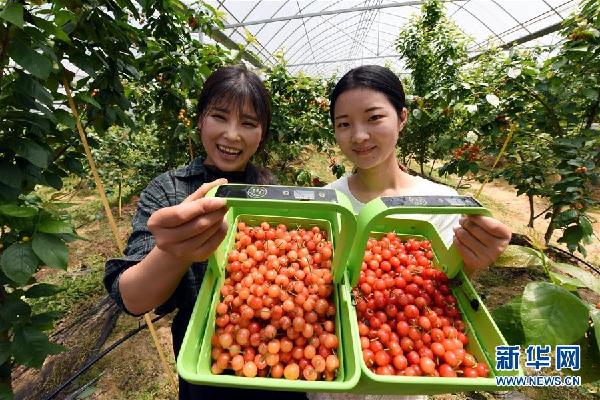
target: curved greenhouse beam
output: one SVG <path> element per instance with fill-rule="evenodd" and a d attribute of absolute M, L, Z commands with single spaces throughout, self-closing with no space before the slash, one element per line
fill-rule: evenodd
<path fill-rule="evenodd" d="M 381 11 L 382 14 L 396 18 L 401 18 L 405 20 L 409 20 L 409 18 L 391 13 L 386 11 Z M 398 31 L 396 35 L 395 35 L 397 39 L 399 32 L 400 34 L 400 27 L 391 24 L 386 22 L 380 22 L 380 24 L 386 26 L 397 29 Z M 462 27 L 457 24 L 456 25 L 456 26 L 461 33 L 466 36 L 469 36 L 464 30 Z M 461 5 L 458 9 L 462 9 L 465 5 Z M 471 0 L 466 0 L 465 4 L 469 2 Z M 455 14 L 457 10 L 454 11 L 452 15 L 454 15 Z M 385 32 L 389 34 L 389 32 L 383 31 L 381 32 Z M 450 18 L 451 20 L 451 17 L 447 17 Z"/>
<path fill-rule="evenodd" d="M 561 18 L 561 20 L 565 20 L 564 19 L 560 13 L 551 5 L 545 0 L 542 0 L 544 3 L 545 4 Z M 563 3 L 563 5 L 565 4 L 567 3 Z"/>
<path fill-rule="evenodd" d="M 274 18 L 277 13 L 289 3 L 289 0 L 288 0 L 284 2 L 283 2 L 281 6 L 272 14 L 270 18 Z M 257 32 L 256 35 L 257 36 L 268 24 L 263 24 Z M 306 6 L 304 7 L 307 7 L 314 3 L 317 0 L 314 0 L 311 2 Z M 269 42 L 268 42 L 264 45 L 267 46 Z M 285 26 L 287 24 L 284 24 L 284 28 Z"/>
<path fill-rule="evenodd" d="M 295 33 L 295 30 L 294 30 L 279 44 L 280 45 L 275 47 L 279 48 L 280 47 L 282 43 L 286 41 L 291 35 Z M 287 20 L 284 24 L 279 30 L 280 31 L 287 27 L 288 25 L 291 21 Z M 274 38 L 278 36 L 278 35 L 274 34 L 276 35 L 272 35 L 266 43 L 265 45 L 268 45 Z M 317 1 L 315 0 L 305 6 L 304 8 L 308 7 Z M 260 28 L 262 29 L 268 25 L 270 23 L 266 23 Z M 289 4 L 289 0 L 285 2 L 285 4 Z"/>
<path fill-rule="evenodd" d="M 255 3 L 254 5 L 246 15 L 246 16 L 243 17 L 241 22 L 244 22 L 247 18 L 258 6 L 263 1 L 261 0 L 260 0 L 256 2 Z"/>
<path fill-rule="evenodd" d="M 389 47 L 382 50 L 388 54 L 360 57 L 341 57 L 339 56 L 344 53 L 341 50 L 334 54 L 328 54 L 327 58 L 319 60 L 313 63 L 309 62 L 299 62 L 292 64 L 287 65 L 293 68 L 300 69 L 299 67 L 306 66 L 318 66 L 320 65 L 325 66 L 330 64 L 339 63 L 341 64 L 355 61 L 367 60 L 386 59 L 396 59 L 400 60 L 400 56 L 394 53 L 394 48 Z M 339 66 L 346 68 L 342 65 Z"/>
<path fill-rule="evenodd" d="M 335 50 L 326 54 L 326 59 L 349 59 L 356 58 L 360 59 L 360 57 L 347 57 L 342 55 L 346 53 L 346 49 L 345 45 L 349 42 L 347 40 L 339 44 Z M 396 52 L 392 41 L 384 47 L 380 49 L 383 52 L 387 51 Z M 362 58 L 373 57 L 377 57 L 382 55 L 372 52 L 372 55 L 367 55 Z M 323 59 L 324 57 L 320 58 Z M 321 60 L 316 60 L 319 61 Z"/>
<path fill-rule="evenodd" d="M 362 42 L 371 27 L 376 16 L 379 10 L 372 8 L 367 11 L 361 13 L 361 22 L 356 29 L 355 37 L 361 37 L 358 39 Z M 357 47 L 355 42 L 351 47 L 347 58 L 351 58 L 356 52 Z M 381 5 L 381 0 L 379 0 L 379 5 Z M 363 19 L 362 17 L 366 17 Z M 366 46 L 362 46 L 363 48 Z"/>
<path fill-rule="evenodd" d="M 356 42 L 356 38 L 346 31 L 345 29 L 350 29 L 359 24 L 357 22 L 353 24 L 343 28 L 337 27 L 335 28 L 339 31 L 334 33 L 334 35 L 328 37 L 328 41 L 318 42 L 321 44 L 316 48 L 319 50 L 323 49 L 327 43 L 335 42 L 340 35 L 340 34 L 344 36 L 354 42 Z M 301 50 L 307 45 L 303 44 L 299 49 L 293 52 L 293 55 L 290 55 L 289 62 L 294 62 L 298 55 L 301 54 Z M 330 32 L 330 28 L 325 27 L 321 32 L 312 39 L 317 40 L 324 35 Z M 293 49 L 298 42 L 295 42 L 287 51 Z M 336 47 L 340 47 L 338 42 Z M 367 50 L 372 51 L 368 47 Z M 355 19 L 358 16 L 354 16 Z M 375 55 L 374 51 L 372 55 Z M 364 43 L 360 45 L 364 45 Z M 347 41 L 343 42 L 346 43 Z"/>
<path fill-rule="evenodd" d="M 551 9 L 547 11 L 532 18 L 522 23 L 526 26 L 529 26 L 540 22 L 550 18 L 554 13 Z M 518 26 L 514 26 L 500 33 L 500 35 L 504 37 L 516 32 L 519 28 Z M 474 44 L 470 49 L 471 50 L 482 48 L 487 41 L 485 40 Z M 570 0 L 560 5 L 561 7 L 574 2 L 577 0 Z M 553 26 L 552 24 L 547 27 Z M 538 31 L 531 33 L 534 34 Z M 543 30 L 547 28 L 542 28 Z M 514 40 L 519 40 L 518 38 Z"/>
<path fill-rule="evenodd" d="M 450 18 L 451 18 L 462 9 L 463 9 L 473 0 L 466 0 L 464 3 L 459 6 L 458 7 L 449 17 Z"/>
<path fill-rule="evenodd" d="M 503 11 L 504 11 L 504 13 L 508 15 L 519 25 L 529 34 L 532 32 L 522 23 L 517 19 L 515 18 L 513 14 L 509 12 L 496 0 L 492 0 L 493 3 Z"/>
<path fill-rule="evenodd" d="M 227 48 L 231 50 L 238 49 L 238 44 L 236 43 L 220 31 L 211 31 L 210 37 Z M 264 68 L 265 66 L 262 60 L 258 58 L 251 53 L 247 52 L 243 52 L 241 57 L 246 61 L 257 68 Z"/>
<path fill-rule="evenodd" d="M 296 30 L 294 30 L 287 35 L 283 41 L 281 41 L 277 47 L 277 48 L 281 48 L 287 42 L 290 37 L 296 33 Z M 273 35 L 269 41 L 267 42 L 267 46 L 276 36 L 277 35 Z M 282 28 L 282 29 L 286 27 L 290 22 L 291 21 L 287 21 Z M 334 15 L 330 17 L 328 18 L 331 19 L 335 17 L 335 15 Z M 341 0 L 337 2 L 339 3 Z M 285 50 L 288 51 L 288 49 Z"/>
<path fill-rule="evenodd" d="M 398 66 L 398 57 L 393 55 L 389 55 L 391 56 L 366 57 L 363 59 L 359 58 L 340 60 L 342 61 L 334 60 L 330 60 L 326 63 L 320 64 L 315 70 L 315 74 L 325 77 L 329 75 L 333 72 L 332 68 L 327 68 L 332 64 L 340 63 L 337 69 L 342 70 L 340 71 L 345 72 L 350 69 L 358 66 L 356 63 L 358 61 L 384 59 L 391 60 L 394 64 Z M 348 68 L 344 67 L 342 63 L 347 64 L 351 62 L 355 62 L 354 66 L 351 64 Z M 403 70 L 399 75 L 410 75 L 410 72 Z M 363 63 L 360 65 L 366 65 L 367 63 Z M 372 64 L 370 62 L 367 64 Z"/>
<path fill-rule="evenodd" d="M 325 45 L 319 47 L 317 53 L 320 54 L 327 54 L 328 58 L 332 58 L 332 55 L 338 56 L 339 54 L 347 52 L 347 44 L 352 43 L 354 39 L 350 37 L 351 38 L 344 38 L 339 41 L 333 40 L 336 41 L 336 47 L 329 49 L 325 48 Z M 295 52 L 294 57 L 290 57 L 289 63 L 297 63 L 299 57 L 298 54 L 300 52 Z M 377 55 L 376 53 L 370 50 L 373 56 Z M 331 50 L 329 51 L 319 51 L 321 50 Z M 318 59 L 314 61 L 318 61 Z"/>
<path fill-rule="evenodd" d="M 306 41 L 308 42 L 309 47 L 313 60 L 316 60 L 315 55 L 312 44 L 310 36 L 308 33 L 306 26 L 306 19 L 302 19 L 302 23 L 305 33 L 306 37 Z M 302 12 L 302 9 L 300 7 L 299 1 L 297 0 L 296 1 L 299 12 Z"/>
<path fill-rule="evenodd" d="M 223 29 L 228 29 L 268 23 L 313 17 L 336 14 L 341 14 L 345 13 L 380 9 L 402 7 L 414 5 L 419 5 L 423 3 L 423 0 L 411 0 L 413 1 L 398 2 L 383 4 L 376 6 L 368 6 L 334 10 L 302 14 L 284 17 L 280 17 L 253 21 L 242 22 L 238 22 L 234 24 L 225 25 Z M 464 0 L 451 0 L 454 2 L 466 1 Z"/>
<path fill-rule="evenodd" d="M 523 44 L 536 39 L 547 35 L 554 32 L 559 31 L 562 27 L 562 20 L 561 22 L 554 24 L 542 29 L 527 35 L 521 37 L 509 42 L 498 47 L 505 50 L 518 45 Z M 475 60 L 485 53 L 482 52 L 468 59 L 469 62 Z"/>
<path fill-rule="evenodd" d="M 336 42 L 341 35 L 342 35 L 348 38 L 353 42 L 357 42 L 356 38 L 346 31 L 346 29 L 351 29 L 355 26 L 357 26 L 359 22 L 357 22 L 351 25 L 347 26 L 343 29 L 339 27 L 334 27 L 339 31 L 334 33 L 335 36 L 328 36 L 326 41 L 321 41 L 319 46 L 316 48 L 318 49 L 317 53 L 326 47 L 327 43 Z M 290 62 L 294 62 L 298 57 L 302 55 L 301 50 L 305 48 L 307 44 L 302 44 L 302 46 L 291 55 L 288 60 Z M 321 32 L 312 39 L 317 40 L 322 36 L 330 32 L 330 28 L 324 28 Z M 358 45 L 364 46 L 366 50 L 370 51 L 373 55 L 377 54 L 365 45 L 376 45 L 368 42 L 363 42 Z M 294 46 L 300 42 L 296 42 L 286 51 L 288 51 L 294 48 Z M 340 48 L 340 43 L 336 43 L 336 48 Z M 349 40 L 344 40 L 344 46 Z M 355 19 L 358 16 L 354 16 Z"/>
<path fill-rule="evenodd" d="M 334 59 L 342 55 L 347 53 L 348 48 L 347 44 L 351 43 L 351 40 L 347 39 L 343 41 L 338 43 L 337 47 L 333 49 L 329 52 L 326 52 L 320 53 L 325 55 L 327 57 L 325 58 Z M 374 52 L 372 56 L 377 56 Z M 318 59 L 317 62 L 321 61 L 322 60 Z M 350 58 L 348 57 L 341 57 L 344 58 Z M 296 62 L 294 61 L 289 61 L 292 62 Z M 323 57 L 320 58 L 323 59 Z"/>
<path fill-rule="evenodd" d="M 256 38 L 256 41 L 262 49 L 258 48 L 254 46 L 258 52 L 263 58 L 267 62 L 269 62 L 269 57 L 275 60 L 275 58 Z M 224 0 L 218 0 L 218 2 L 223 9 L 226 10 L 233 19 L 239 22 L 239 21 L 224 4 Z M 243 39 L 244 36 L 235 29 L 228 35 L 222 34 L 230 40 L 235 43 L 231 37 L 234 33 L 238 33 Z M 217 30 L 216 28 L 212 30 L 213 34 Z M 263 49 L 266 54 L 263 55 Z"/>
<path fill-rule="evenodd" d="M 473 17 L 495 36 L 495 37 L 503 43 L 504 43 L 503 39 L 492 29 L 483 21 L 475 14 L 469 10 L 465 7 L 464 10 L 466 12 L 472 16 Z"/>
<path fill-rule="evenodd" d="M 345 31 L 345 29 L 351 29 L 359 23 L 356 23 L 346 27 L 343 29 L 330 22 L 333 17 L 323 18 L 324 22 L 326 22 L 349 38 L 356 42 L 357 41 L 356 37 Z M 298 59 L 298 54 L 302 55 L 300 49 L 292 53 L 294 54 L 288 57 L 288 62 L 293 63 Z M 317 36 L 313 38 L 313 41 L 319 38 L 330 31 L 325 27 Z M 361 45 L 374 56 L 377 56 L 378 54 L 372 50 L 363 43 L 357 42 Z M 386 31 L 381 31 L 381 33 L 391 36 L 395 39 L 397 36 L 397 34 L 392 34 Z M 394 25 L 384 22 L 383 25 L 398 29 L 398 27 Z M 293 49 L 296 44 L 301 42 L 297 41 L 299 42 L 294 43 L 290 48 L 286 49 L 286 53 Z M 377 44 L 375 43 L 367 43 L 366 44 L 374 46 Z M 358 14 L 350 18 L 352 19 L 358 17 Z M 317 48 L 320 50 L 325 46 L 323 45 Z M 406 17 L 396 16 L 400 18 L 407 19 Z M 301 48 L 302 50 L 305 46 L 305 43 Z M 387 43 L 393 44 L 393 41 Z M 292 35 L 289 35 L 287 39 Z M 344 46 L 346 43 L 344 41 Z M 340 47 L 338 43 L 338 48 Z"/>
<path fill-rule="evenodd" d="M 381 59 L 400 59 L 400 55 L 391 54 L 389 55 L 373 56 L 369 57 L 355 58 L 342 59 L 324 60 L 316 62 L 310 62 L 293 64 L 289 64 L 286 66 L 290 67 L 307 66 L 325 64 L 330 64 L 339 62 L 358 61 L 364 60 Z"/>

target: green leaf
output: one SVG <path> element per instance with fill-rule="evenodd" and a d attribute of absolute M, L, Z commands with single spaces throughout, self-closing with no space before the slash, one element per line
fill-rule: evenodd
<path fill-rule="evenodd" d="M 22 29 L 24 25 L 23 15 L 24 11 L 22 4 L 16 2 L 8 3 L 0 13 L 0 18 L 5 20 Z"/>
<path fill-rule="evenodd" d="M 20 189 L 23 178 L 21 170 L 15 165 L 6 161 L 2 161 L 0 164 L 0 182 L 1 182 L 13 188 Z"/>
<path fill-rule="evenodd" d="M 584 235 L 582 227 L 578 226 L 569 226 L 564 232 L 562 237 L 558 239 L 558 243 L 566 243 L 570 251 L 574 251 L 575 245 L 579 243 L 585 235 Z"/>
<path fill-rule="evenodd" d="M 583 283 L 583 287 L 584 286 L 599 294 L 600 294 L 600 279 L 590 272 L 586 271 L 579 267 L 570 264 L 555 262 L 549 260 L 551 267 L 556 269 L 562 272 L 570 275 L 576 278 Z"/>
<path fill-rule="evenodd" d="M 590 100 L 594 101 L 598 99 L 599 93 L 598 91 L 592 88 L 587 88 L 583 90 L 583 95 Z"/>
<path fill-rule="evenodd" d="M 90 239 L 80 236 L 76 234 L 58 234 L 59 237 L 66 242 L 70 242 L 78 240 L 88 241 L 89 243 Z"/>
<path fill-rule="evenodd" d="M 41 283 L 32 286 L 24 293 L 25 297 L 29 298 L 33 298 L 48 297 L 65 290 L 59 286 L 46 283 Z"/>
<path fill-rule="evenodd" d="M 45 170 L 42 174 L 47 185 L 57 190 L 61 190 L 63 185 L 63 183 L 62 178 L 58 175 L 52 172 Z"/>
<path fill-rule="evenodd" d="M 51 158 L 51 153 L 46 149 L 37 143 L 32 141 L 28 139 L 21 138 L 16 140 L 16 143 L 12 144 L 11 148 L 15 151 L 16 155 L 26 159 L 32 164 L 40 168 L 47 168 L 48 165 Z"/>
<path fill-rule="evenodd" d="M 532 282 L 527 285 L 523 293 L 521 308 L 521 319 L 527 344 L 549 345 L 554 346 L 558 344 L 572 344 L 584 335 L 588 327 L 588 308 L 579 298 L 559 286 L 545 282 Z"/>
<path fill-rule="evenodd" d="M 30 243 L 14 243 L 3 252 L 0 258 L 0 264 L 5 275 L 15 282 L 22 285 L 26 284 L 39 265 L 40 261 L 33 251 Z"/>
<path fill-rule="evenodd" d="M 10 342 L 9 342 L 5 340 L 1 340 L 0 343 L 0 365 L 4 364 L 9 358 L 11 356 L 10 349 Z"/>
<path fill-rule="evenodd" d="M 0 400 L 13 400 L 14 396 L 11 388 L 7 383 L 1 382 L 0 385 Z"/>
<path fill-rule="evenodd" d="M 591 222 L 587 216 L 583 215 L 579 217 L 579 224 L 582 229 L 583 233 L 587 236 L 593 234 L 593 227 L 591 223 Z"/>
<path fill-rule="evenodd" d="M 182 83 L 185 88 L 190 88 L 193 86 L 194 82 L 194 68 L 190 66 L 182 66 L 179 70 L 179 74 L 181 78 Z"/>
<path fill-rule="evenodd" d="M 594 309 L 596 308 L 591 308 L 590 311 L 590 316 L 592 320 L 595 337 L 597 347 L 600 351 L 600 310 Z"/>
<path fill-rule="evenodd" d="M 578 213 L 576 210 L 571 209 L 563 211 L 559 214 L 558 215 L 555 220 L 556 223 L 566 222 L 571 220 L 577 217 Z"/>
<path fill-rule="evenodd" d="M 56 234 L 64 234 L 62 233 L 70 234 L 74 233 L 72 226 L 64 221 L 52 219 L 46 217 L 39 223 L 37 228 L 40 232 Z"/>
<path fill-rule="evenodd" d="M 7 216 L 11 217 L 20 218 L 28 218 L 36 215 L 38 211 L 36 208 L 27 206 L 22 206 L 15 204 L 5 204 L 0 206 L 0 213 Z"/>
<path fill-rule="evenodd" d="M 513 245 L 509 245 L 506 249 L 495 262 L 494 266 L 498 267 L 519 268 L 534 268 L 542 266 L 541 254 L 535 249 L 523 246 Z"/>
<path fill-rule="evenodd" d="M 495 309 L 492 313 L 493 318 L 508 343 L 512 345 L 525 344 L 525 338 L 521 321 L 521 316 L 520 312 L 522 299 L 521 296 L 517 296 L 507 303 Z"/>
<path fill-rule="evenodd" d="M 69 36 L 61 29 L 55 25 L 51 22 L 39 17 L 33 16 L 33 20 L 34 24 L 41 28 L 48 37 L 53 34 L 55 38 L 60 40 L 68 44 L 72 43 Z"/>
<path fill-rule="evenodd" d="M 59 109 L 54 111 L 54 115 L 58 122 L 74 130 L 76 127 L 76 122 L 71 113 L 70 113 L 65 110 L 64 110 Z"/>
<path fill-rule="evenodd" d="M 54 99 L 50 91 L 36 80 L 30 76 L 23 74 L 15 81 L 15 90 L 21 95 L 25 95 L 33 98 L 37 100 L 41 103 L 45 105 L 49 108 L 53 108 L 53 101 Z"/>
<path fill-rule="evenodd" d="M 49 330 L 49 329 L 53 328 L 55 321 L 63 315 L 59 312 L 55 311 L 46 312 L 34 315 L 31 316 L 29 324 L 32 326 L 37 328 L 43 331 Z"/>
<path fill-rule="evenodd" d="M 8 186 L 1 182 L 0 183 L 0 202 L 7 202 L 16 201 L 18 198 L 20 194 L 20 189 L 18 189 Z"/>
<path fill-rule="evenodd" d="M 17 327 L 14 331 L 14 336 L 11 348 L 16 363 L 31 367 L 38 368 L 42 365 L 47 355 L 53 354 L 57 354 L 64 350 L 64 347 L 49 341 L 47 335 L 31 326 Z"/>
<path fill-rule="evenodd" d="M 31 314 L 31 307 L 27 303 L 20 299 L 13 296 L 6 299 L 4 303 L 0 307 L 0 316 L 3 320 L 8 322 L 12 324 L 26 323 L 28 321 Z"/>
<path fill-rule="evenodd" d="M 30 45 L 18 37 L 15 37 L 8 51 L 9 56 L 18 64 L 33 75 L 38 78 L 45 80 L 48 78 L 52 69 L 52 64 L 50 60 L 44 56 L 38 53 L 30 47 Z"/>
<path fill-rule="evenodd" d="M 552 277 L 553 281 L 557 282 L 562 287 L 570 291 L 576 291 L 578 287 L 583 287 L 585 286 L 579 279 L 570 277 L 565 275 L 553 272 L 549 272 L 550 276 Z"/>
<path fill-rule="evenodd" d="M 102 108 L 100 104 L 92 97 L 89 94 L 85 93 L 78 93 L 75 97 L 77 100 L 82 101 L 95 106 L 96 107 L 100 109 Z"/>
<path fill-rule="evenodd" d="M 68 262 L 68 249 L 65 243 L 58 237 L 54 235 L 46 233 L 39 232 L 34 235 L 32 241 L 32 248 L 35 253 L 46 266 L 57 268 L 66 269 Z"/>

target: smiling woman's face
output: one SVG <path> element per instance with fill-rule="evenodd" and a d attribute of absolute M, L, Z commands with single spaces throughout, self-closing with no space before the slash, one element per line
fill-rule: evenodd
<path fill-rule="evenodd" d="M 336 140 L 342 151 L 358 169 L 370 169 L 384 162 L 390 157 L 395 157 L 397 140 L 406 118 L 404 114 L 399 116 L 396 110 L 383 93 L 365 88 L 355 88 L 344 92 L 340 95 L 335 103 L 334 118 L 334 127 Z"/>
<path fill-rule="evenodd" d="M 214 166 L 223 171 L 243 171 L 250 159 L 258 149 L 262 135 L 262 128 L 252 105 L 248 101 L 242 106 L 241 114 L 237 108 L 230 105 L 217 104 L 209 109 L 200 126 L 200 136 L 207 155 L 205 163 Z"/>

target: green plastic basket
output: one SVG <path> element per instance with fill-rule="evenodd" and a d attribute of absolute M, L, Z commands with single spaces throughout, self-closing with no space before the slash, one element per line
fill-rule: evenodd
<path fill-rule="evenodd" d="M 462 258 L 454 246 L 447 249 L 434 226 L 426 221 L 409 219 L 391 218 L 391 214 L 466 214 L 491 215 L 474 198 L 459 196 L 419 196 L 415 197 L 384 197 L 373 200 L 364 206 L 358 217 L 357 234 L 355 238 L 342 290 L 349 294 L 358 281 L 365 247 L 369 237 L 381 237 L 384 233 L 394 231 L 399 237 L 428 239 L 431 243 L 437 265 L 448 275 L 461 283 L 453 288 L 452 293 L 456 298 L 464 322 L 469 343 L 468 349 L 479 360 L 487 361 L 491 377 L 485 378 L 410 377 L 377 375 L 368 368 L 364 362 L 361 353 L 359 359 L 362 378 L 352 392 L 375 394 L 433 394 L 465 391 L 497 389 L 495 376 L 504 375 L 524 375 L 522 370 L 507 372 L 495 370 L 495 346 L 507 344 L 483 303 L 466 276 L 462 271 Z M 352 305 L 345 313 L 349 314 L 352 324 L 353 345 L 357 352 L 361 352 L 360 338 L 358 334 L 356 309 Z"/>
<path fill-rule="evenodd" d="M 342 193 L 335 190 L 276 186 L 242 185 L 224 185 L 211 191 L 208 196 L 225 197 L 228 209 L 227 218 L 229 229 L 225 239 L 210 258 L 207 272 L 191 317 L 177 360 L 177 369 L 180 376 L 188 382 L 195 384 L 255 389 L 294 391 L 343 392 L 351 390 L 358 382 L 360 375 L 358 356 L 352 345 L 352 330 L 357 328 L 346 313 L 340 312 L 351 308 L 349 293 L 340 289 L 356 225 L 350 202 Z M 334 302 L 336 306 L 336 333 L 339 345 L 338 354 L 340 365 L 336 379 L 332 381 L 319 381 L 291 380 L 260 377 L 249 378 L 232 375 L 213 375 L 211 371 L 211 338 L 215 329 L 216 306 L 220 300 L 220 289 L 223 285 L 228 252 L 234 247 L 237 222 L 245 222 L 250 225 L 258 225 L 262 220 L 274 224 L 282 223 L 291 228 L 317 226 L 328 232 L 328 239 L 333 241 L 332 269 L 334 282 Z"/>

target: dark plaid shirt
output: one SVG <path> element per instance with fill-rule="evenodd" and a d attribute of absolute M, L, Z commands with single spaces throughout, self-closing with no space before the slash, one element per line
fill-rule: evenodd
<path fill-rule="evenodd" d="M 119 278 L 124 270 L 142 261 L 155 245 L 155 241 L 147 226 L 147 221 L 154 212 L 162 208 L 178 205 L 204 183 L 213 181 L 219 178 L 227 178 L 230 182 L 247 183 L 247 172 L 239 172 L 225 173 L 203 164 L 203 159 L 199 156 L 188 166 L 162 174 L 154 179 L 141 194 L 136 214 L 132 222 L 133 229 L 123 256 L 107 261 L 105 268 L 104 284 L 111 296 L 123 310 L 129 313 L 124 306 L 119 287 Z M 170 312 L 177 308 L 190 313 L 193 307 L 203 279 L 206 266 L 206 262 L 193 264 L 183 277 L 175 291 L 167 301 L 156 309 L 157 314 L 162 314 Z"/>

